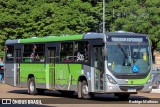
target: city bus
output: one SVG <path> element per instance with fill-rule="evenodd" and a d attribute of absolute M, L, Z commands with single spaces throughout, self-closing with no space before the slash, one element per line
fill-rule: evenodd
<path fill-rule="evenodd" d="M 67 95 L 72 95 L 77 91 L 78 98 L 87 99 L 92 98 L 96 94 L 113 94 L 120 98 L 128 98 L 131 94 L 135 94 L 138 92 L 150 92 L 152 89 L 151 83 L 152 79 L 152 71 L 151 64 L 152 66 L 151 50 L 149 40 L 147 35 L 130 32 L 120 31 L 115 32 L 99 33 L 89 33 L 77 35 L 57 36 L 35 37 L 23 39 L 7 40 L 5 44 L 5 83 L 14 86 L 20 87 L 24 87 L 28 88 L 28 93 L 32 95 L 39 94 L 43 94 L 45 90 L 55 90 Z"/>

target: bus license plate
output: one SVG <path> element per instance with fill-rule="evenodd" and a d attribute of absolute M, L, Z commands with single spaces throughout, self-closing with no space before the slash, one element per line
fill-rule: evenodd
<path fill-rule="evenodd" d="M 136 89 L 134 88 L 128 88 L 128 92 L 136 92 Z"/>

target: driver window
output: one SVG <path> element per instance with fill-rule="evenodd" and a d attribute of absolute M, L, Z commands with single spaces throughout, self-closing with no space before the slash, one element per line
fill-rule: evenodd
<path fill-rule="evenodd" d="M 13 62 L 14 60 L 14 46 L 13 45 L 10 45 L 6 46 L 6 50 L 5 48 L 6 52 L 6 61 L 9 62 Z"/>

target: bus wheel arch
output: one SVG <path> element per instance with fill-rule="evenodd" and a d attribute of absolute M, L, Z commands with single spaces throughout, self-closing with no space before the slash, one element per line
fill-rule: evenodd
<path fill-rule="evenodd" d="M 28 77 L 28 79 L 32 77 L 34 77 L 34 75 L 33 74 L 29 74 Z"/>
<path fill-rule="evenodd" d="M 87 79 L 84 75 L 81 75 L 80 77 L 79 75 L 78 82 L 81 81 L 82 83 L 83 80 L 87 81 Z M 88 83 L 89 82 L 87 82 L 87 83 Z"/>

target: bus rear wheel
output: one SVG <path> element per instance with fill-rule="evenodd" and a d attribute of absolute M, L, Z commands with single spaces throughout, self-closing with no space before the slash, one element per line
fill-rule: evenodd
<path fill-rule="evenodd" d="M 94 97 L 94 94 L 89 92 L 88 85 L 86 81 L 84 79 L 81 83 L 80 81 L 80 91 L 81 97 L 78 98 L 81 98 L 86 99 L 90 99 Z"/>
<path fill-rule="evenodd" d="M 28 90 L 30 95 L 36 95 L 38 92 L 36 88 L 35 81 L 34 77 L 32 77 L 28 79 Z"/>

